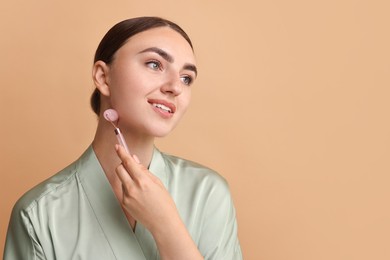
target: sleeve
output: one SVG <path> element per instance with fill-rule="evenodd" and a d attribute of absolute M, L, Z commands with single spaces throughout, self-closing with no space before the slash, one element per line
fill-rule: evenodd
<path fill-rule="evenodd" d="M 23 210 L 20 210 L 15 206 L 11 215 L 10 222 L 8 228 L 5 245 L 3 260 L 28 260 L 32 259 L 37 260 L 42 260 L 46 259 L 44 254 L 42 248 L 39 243 L 27 212 Z"/>
<path fill-rule="evenodd" d="M 236 214 L 233 202 L 227 182 L 223 179 L 218 181 L 213 184 L 205 204 L 205 214 L 202 227 L 202 237 L 200 241 L 205 260 L 242 260 L 242 254 L 238 236 Z"/>

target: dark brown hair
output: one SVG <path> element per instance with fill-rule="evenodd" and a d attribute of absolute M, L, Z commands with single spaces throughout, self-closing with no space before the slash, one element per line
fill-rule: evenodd
<path fill-rule="evenodd" d="M 176 24 L 168 20 L 158 17 L 138 17 L 136 18 L 128 19 L 120 22 L 113 26 L 105 35 L 102 39 L 96 51 L 94 59 L 94 63 L 100 60 L 107 64 L 111 64 L 114 59 L 115 54 L 128 40 L 130 38 L 136 34 L 153 28 L 162 27 L 169 27 L 174 30 L 181 34 L 193 49 L 192 43 L 189 37 L 183 29 Z M 94 112 L 99 116 L 100 110 L 100 93 L 98 89 L 95 89 L 91 97 L 91 106 Z"/>

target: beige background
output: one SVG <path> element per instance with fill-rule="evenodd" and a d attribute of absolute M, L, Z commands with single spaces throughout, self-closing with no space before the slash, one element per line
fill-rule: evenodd
<path fill-rule="evenodd" d="M 390 124 L 389 120 L 390 102 L 390 35 L 390 2 L 386 0 L 358 1 L 354 0 L 306 1 L 302 0 L 234 1 L 91 1 L 16 0 L 2 2 L 0 20 L 0 109 L 1 113 L 0 144 L 1 199 L 0 242 L 3 246 L 10 212 L 14 203 L 25 191 L 70 163 L 81 154 L 93 138 L 96 121 L 88 103 L 93 87 L 90 75 L 94 51 L 103 34 L 115 23 L 126 18 L 143 15 L 159 15 L 177 22 L 190 34 L 195 45 L 201 75 L 193 88 L 192 107 L 179 127 L 166 139 L 157 141 L 161 149 L 203 163 L 217 170 L 228 179 L 236 205 L 239 224 L 239 234 L 245 259 L 293 260 L 390 259 Z"/>

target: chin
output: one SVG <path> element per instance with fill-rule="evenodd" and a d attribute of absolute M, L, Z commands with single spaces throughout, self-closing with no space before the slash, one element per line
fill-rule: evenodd
<path fill-rule="evenodd" d="M 165 134 L 161 134 L 157 135 L 159 134 L 153 136 L 156 138 L 163 138 L 167 136 L 168 134 L 169 133 Z"/>
<path fill-rule="evenodd" d="M 153 131 L 153 136 L 157 138 L 160 138 L 165 137 L 171 133 L 172 131 L 173 130 L 167 131 L 163 131 L 159 130 L 161 131 Z"/>
<path fill-rule="evenodd" d="M 151 128 L 151 133 L 154 137 L 159 138 L 160 138 L 164 137 L 168 135 L 173 131 L 174 127 L 170 126 L 155 126 L 152 130 Z"/>

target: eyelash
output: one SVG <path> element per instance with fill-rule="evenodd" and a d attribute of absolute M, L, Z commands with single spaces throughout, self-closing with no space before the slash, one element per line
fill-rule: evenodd
<path fill-rule="evenodd" d="M 146 62 L 146 65 L 152 69 L 156 70 L 157 69 L 162 70 L 162 66 L 161 62 L 160 62 L 156 60 L 154 60 Z M 151 65 L 152 65 L 154 64 L 158 67 L 151 67 Z"/>
<path fill-rule="evenodd" d="M 163 68 L 162 63 L 157 60 L 152 60 L 147 62 L 146 61 L 146 65 L 150 68 L 154 70 L 159 69 L 157 70 L 162 70 Z M 182 81 L 185 85 L 190 86 L 193 82 L 194 81 L 193 77 L 186 75 L 181 77 Z M 152 65 L 156 65 L 156 67 L 152 67 Z M 187 83 L 185 82 L 188 81 Z"/>
<path fill-rule="evenodd" d="M 193 78 L 190 76 L 186 75 L 186 76 L 181 77 L 182 80 L 185 85 L 190 86 L 193 82 Z M 188 81 L 188 83 L 185 82 L 185 79 L 189 80 Z"/>

